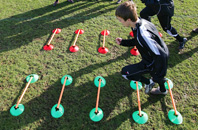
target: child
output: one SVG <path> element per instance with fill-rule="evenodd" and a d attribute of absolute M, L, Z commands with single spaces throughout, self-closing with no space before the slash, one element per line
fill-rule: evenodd
<path fill-rule="evenodd" d="M 122 75 L 125 79 L 139 81 L 145 84 L 145 92 L 147 95 L 150 91 L 151 94 L 161 94 L 166 95 L 168 91 L 165 88 L 164 84 L 166 80 L 164 77 L 166 75 L 167 69 L 167 65 L 169 52 L 167 47 L 166 45 L 159 35 L 158 31 L 154 25 L 150 22 L 146 20 L 138 18 L 135 4 L 131 1 L 127 1 L 118 6 L 116 10 L 115 14 L 117 18 L 123 25 L 127 27 L 131 27 L 132 30 L 134 34 L 134 39 L 126 40 L 125 40 L 121 38 L 116 38 L 117 45 L 118 44 L 124 46 L 136 46 L 140 53 L 142 57 L 142 61 L 136 64 L 129 65 L 124 67 L 121 72 Z M 141 75 L 148 73 L 152 76 L 152 79 L 148 79 Z M 154 82 L 158 83 L 160 87 L 156 88 L 151 88 L 154 86 Z"/>
<path fill-rule="evenodd" d="M 174 37 L 175 38 L 179 41 L 179 50 L 181 50 L 183 49 L 186 42 L 187 42 L 187 38 L 183 38 L 177 33 L 176 29 L 171 26 L 171 19 L 174 14 L 174 5 L 173 0 L 141 0 L 143 4 L 144 2 L 146 6 L 140 13 L 140 17 L 145 19 L 149 21 L 151 21 L 151 16 L 157 15 L 157 17 L 164 31 L 168 33 L 169 35 Z"/>

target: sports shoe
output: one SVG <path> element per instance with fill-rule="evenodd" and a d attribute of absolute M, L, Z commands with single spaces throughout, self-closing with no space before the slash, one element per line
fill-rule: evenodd
<path fill-rule="evenodd" d="M 121 0 L 119 0 L 116 2 L 117 4 L 121 3 Z"/>
<path fill-rule="evenodd" d="M 196 28 L 192 30 L 194 33 L 198 33 L 198 28 Z"/>
<path fill-rule="evenodd" d="M 123 77 L 127 80 L 128 80 L 127 75 L 122 75 L 122 77 Z"/>
<path fill-rule="evenodd" d="M 55 1 L 53 5 L 54 6 L 56 6 L 59 2 L 60 1 Z"/>
<path fill-rule="evenodd" d="M 160 87 L 157 88 L 153 88 L 150 92 L 150 94 L 159 95 L 167 95 L 168 91 L 167 89 L 165 92 L 161 92 L 160 89 Z"/>
<path fill-rule="evenodd" d="M 148 94 L 149 94 L 151 90 L 155 84 L 151 78 L 150 80 L 150 84 L 146 85 L 148 84 L 145 84 L 145 93 Z"/>
<path fill-rule="evenodd" d="M 179 43 L 179 50 L 182 50 L 184 48 L 186 41 L 187 43 L 187 38 L 183 38 L 183 41 Z"/>

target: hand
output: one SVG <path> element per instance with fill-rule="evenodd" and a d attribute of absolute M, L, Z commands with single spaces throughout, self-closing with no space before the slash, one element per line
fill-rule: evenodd
<path fill-rule="evenodd" d="M 119 46 L 121 44 L 122 38 L 116 38 L 116 42 Z"/>

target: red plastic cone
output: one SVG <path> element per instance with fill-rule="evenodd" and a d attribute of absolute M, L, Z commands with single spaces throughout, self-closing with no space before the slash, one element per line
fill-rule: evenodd
<path fill-rule="evenodd" d="M 131 37 L 134 37 L 133 31 L 132 31 L 129 33 Z"/>
<path fill-rule="evenodd" d="M 80 29 L 76 30 L 75 32 L 77 35 L 79 30 L 80 31 L 79 34 L 83 34 L 84 32 L 84 30 Z"/>
<path fill-rule="evenodd" d="M 51 45 L 46 45 L 42 48 L 47 51 L 49 50 L 51 50 L 55 47 L 54 46 L 50 44 Z"/>
<path fill-rule="evenodd" d="M 106 54 L 108 52 L 108 48 L 104 47 L 100 47 L 98 50 L 98 52 L 102 54 Z"/>
<path fill-rule="evenodd" d="M 101 35 L 105 35 L 103 34 L 108 35 L 110 34 L 110 31 L 108 30 L 103 30 L 101 33 Z"/>
<path fill-rule="evenodd" d="M 60 33 L 61 31 L 61 29 L 59 28 L 54 29 L 52 32 L 54 33 L 56 29 L 57 29 L 56 34 Z"/>
<path fill-rule="evenodd" d="M 162 33 L 158 32 L 161 38 L 163 36 Z"/>
<path fill-rule="evenodd" d="M 131 54 L 135 56 L 139 55 L 139 52 L 137 48 L 135 47 L 131 49 L 130 52 Z"/>
<path fill-rule="evenodd" d="M 76 45 L 74 46 L 72 46 L 69 48 L 70 52 L 75 52 L 79 51 L 79 47 Z"/>

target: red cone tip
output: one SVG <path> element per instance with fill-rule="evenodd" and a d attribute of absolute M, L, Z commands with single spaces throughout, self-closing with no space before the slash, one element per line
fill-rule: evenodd
<path fill-rule="evenodd" d="M 139 55 L 139 52 L 137 48 L 135 50 L 133 47 L 130 51 L 131 54 L 135 56 Z"/>
<path fill-rule="evenodd" d="M 56 34 L 60 33 L 61 31 L 61 29 L 59 28 L 54 29 L 52 32 L 54 33 L 56 29 L 57 29 Z"/>
<path fill-rule="evenodd" d="M 75 32 L 77 35 L 79 30 L 80 31 L 79 34 L 83 34 L 84 32 L 84 30 L 80 29 L 76 30 Z"/>
<path fill-rule="evenodd" d="M 51 50 L 55 47 L 54 46 L 50 44 L 51 45 L 46 45 L 42 48 L 47 51 L 49 50 Z"/>
<path fill-rule="evenodd" d="M 108 30 L 103 30 L 101 33 L 103 36 L 105 31 L 105 35 L 109 35 L 110 33 L 110 31 Z"/>
<path fill-rule="evenodd" d="M 162 33 L 158 32 L 161 38 L 163 36 Z"/>
<path fill-rule="evenodd" d="M 79 47 L 75 45 L 76 46 L 72 46 L 69 48 L 70 52 L 75 52 L 79 51 Z"/>
<path fill-rule="evenodd" d="M 108 52 L 108 48 L 104 47 L 100 47 L 98 50 L 98 52 L 102 54 L 106 54 Z"/>
<path fill-rule="evenodd" d="M 134 37 L 133 31 L 132 31 L 129 33 L 131 37 Z"/>

